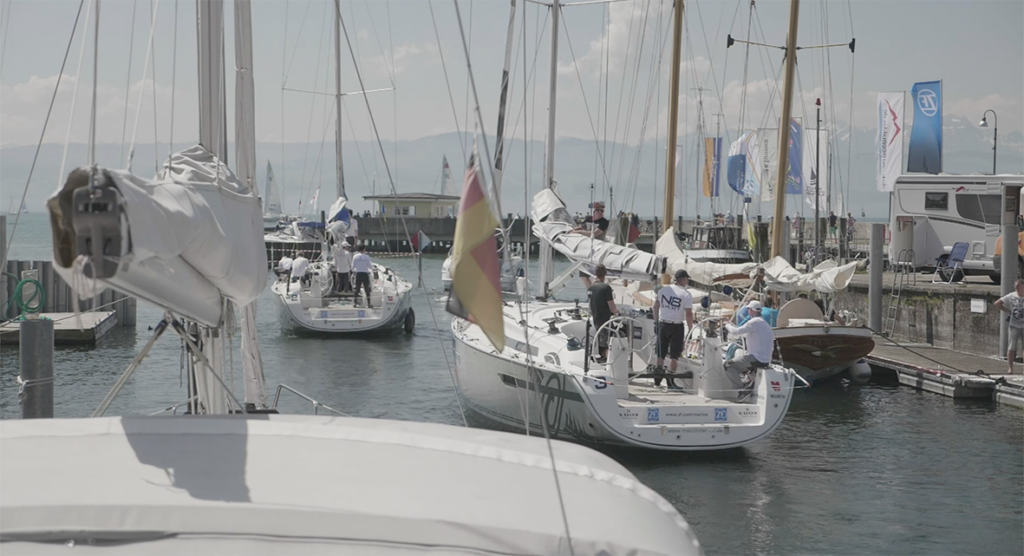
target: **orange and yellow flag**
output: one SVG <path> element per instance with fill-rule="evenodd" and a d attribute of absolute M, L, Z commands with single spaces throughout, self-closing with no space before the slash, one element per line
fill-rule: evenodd
<path fill-rule="evenodd" d="M 478 155 L 474 150 L 465 174 L 452 250 L 452 286 L 446 308 L 448 312 L 478 325 L 496 349 L 503 350 L 505 343 L 500 276 L 500 266 L 494 232 L 498 222 L 492 211 L 483 187 Z"/>

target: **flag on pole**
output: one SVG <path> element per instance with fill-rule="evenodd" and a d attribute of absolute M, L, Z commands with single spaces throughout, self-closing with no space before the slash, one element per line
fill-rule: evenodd
<path fill-rule="evenodd" d="M 703 182 L 703 193 L 705 197 L 719 197 L 720 171 L 720 165 L 722 142 L 722 138 L 717 137 L 715 138 L 705 138 L 705 156 Z"/>
<path fill-rule="evenodd" d="M 876 138 L 876 146 L 878 150 L 876 173 L 876 184 L 879 191 L 892 191 L 896 180 L 901 174 L 903 166 L 903 148 L 904 138 L 903 127 L 904 101 L 905 93 L 901 92 L 881 92 L 877 94 L 878 134 Z"/>
<path fill-rule="evenodd" d="M 941 81 L 915 83 L 912 89 L 912 95 L 915 107 L 913 127 L 911 133 L 908 157 L 908 172 L 921 172 L 933 174 L 938 174 L 942 172 L 942 121 L 943 113 L 942 108 Z"/>
<path fill-rule="evenodd" d="M 318 207 L 317 200 L 318 202 L 318 196 L 320 191 L 319 187 L 318 187 L 311 200 L 310 205 L 314 213 L 315 214 Z"/>
<path fill-rule="evenodd" d="M 498 225 L 485 192 L 479 164 L 479 157 L 475 145 L 465 176 L 452 250 L 452 284 L 446 310 L 479 326 L 495 348 L 501 350 L 505 347 L 505 342 L 500 281 L 500 267 L 494 230 Z"/>
<path fill-rule="evenodd" d="M 422 251 L 432 243 L 432 240 L 425 234 L 420 230 L 411 236 L 411 240 L 415 253 L 422 253 Z"/>

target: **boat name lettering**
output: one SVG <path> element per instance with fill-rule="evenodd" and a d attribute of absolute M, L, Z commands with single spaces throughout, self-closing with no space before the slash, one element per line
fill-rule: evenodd
<path fill-rule="evenodd" d="M 785 394 L 771 394 L 770 393 L 769 398 L 774 399 L 784 399 L 788 396 Z"/>
<path fill-rule="evenodd" d="M 627 410 L 619 412 L 619 417 L 623 419 L 636 419 L 640 417 L 640 414 L 637 412 Z"/>
<path fill-rule="evenodd" d="M 755 417 L 759 415 L 759 411 L 755 408 L 753 409 L 741 409 L 736 412 L 741 417 Z"/>

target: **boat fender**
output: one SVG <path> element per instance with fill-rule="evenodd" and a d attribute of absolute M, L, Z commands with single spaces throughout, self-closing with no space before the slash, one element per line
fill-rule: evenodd
<path fill-rule="evenodd" d="M 415 315 L 414 311 L 411 307 L 407 312 L 404 319 L 404 330 L 407 334 L 411 334 L 413 332 L 415 325 Z"/>

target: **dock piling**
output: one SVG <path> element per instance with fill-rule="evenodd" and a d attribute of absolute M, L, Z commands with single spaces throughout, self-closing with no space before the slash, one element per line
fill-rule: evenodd
<path fill-rule="evenodd" d="M 20 322 L 20 353 L 19 398 L 21 399 L 23 419 L 53 417 L 53 372 L 54 350 L 54 322 L 49 319 L 25 319 Z"/>
<path fill-rule="evenodd" d="M 882 306 L 883 284 L 883 246 L 885 225 L 881 223 L 872 223 L 870 234 L 869 267 L 869 325 L 872 330 L 878 331 L 882 329 Z"/>

